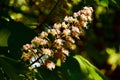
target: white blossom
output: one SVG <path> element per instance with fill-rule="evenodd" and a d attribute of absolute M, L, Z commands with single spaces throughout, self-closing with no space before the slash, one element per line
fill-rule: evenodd
<path fill-rule="evenodd" d="M 46 54 L 50 56 L 52 55 L 52 51 L 50 49 L 46 48 L 42 48 L 42 54 Z"/>

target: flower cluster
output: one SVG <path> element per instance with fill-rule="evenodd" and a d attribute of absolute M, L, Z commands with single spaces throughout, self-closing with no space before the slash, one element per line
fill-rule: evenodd
<path fill-rule="evenodd" d="M 88 21 L 89 22 L 91 22 L 91 17 L 93 10 L 91 7 L 84 7 L 82 11 L 81 9 L 80 11 L 74 13 L 73 16 L 66 16 L 63 21 L 63 22 L 54 24 L 52 29 L 48 29 L 47 31 L 44 31 L 39 34 L 39 36 L 36 36 L 33 40 L 32 38 L 31 44 L 27 44 L 23 45 L 23 49 L 22 59 L 30 62 L 30 66 L 34 68 L 37 67 L 43 66 L 43 65 L 47 67 L 49 70 L 53 70 L 55 67 L 56 60 L 59 59 L 62 61 L 65 61 L 67 56 L 69 56 L 70 50 L 74 50 L 76 48 L 75 44 L 75 40 L 81 39 L 78 37 L 81 35 L 83 26 L 84 27 L 87 28 Z"/>

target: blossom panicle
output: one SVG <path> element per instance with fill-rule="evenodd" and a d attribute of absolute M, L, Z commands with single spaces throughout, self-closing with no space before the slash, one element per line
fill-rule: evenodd
<path fill-rule="evenodd" d="M 34 68 L 36 67 L 45 66 L 50 70 L 56 69 L 55 68 L 55 62 L 52 61 L 51 58 L 56 58 L 53 60 L 60 59 L 62 60 L 60 61 L 65 61 L 67 56 L 71 55 L 70 54 L 70 50 L 72 50 L 76 49 L 75 41 L 81 39 L 79 38 L 83 31 L 82 27 L 83 28 L 88 28 L 87 25 L 88 23 L 92 21 L 92 14 L 93 10 L 92 7 L 86 7 L 86 6 L 83 8 L 84 9 L 74 13 L 73 14 L 72 16 L 65 16 L 64 21 L 60 23 L 56 23 L 54 24 L 52 29 L 48 29 L 47 31 L 43 31 L 37 36 L 33 39 L 32 39 L 30 44 L 27 44 L 23 45 L 23 53 L 21 58 L 25 60 L 26 61 L 27 59 L 30 63 L 30 66 Z M 53 42 L 52 40 L 51 42 L 48 36 L 49 36 L 50 33 L 54 38 Z"/>

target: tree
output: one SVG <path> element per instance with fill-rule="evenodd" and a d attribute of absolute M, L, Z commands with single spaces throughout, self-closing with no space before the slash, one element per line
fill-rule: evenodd
<path fill-rule="evenodd" d="M 85 1 L 77 0 L 1 0 L 0 5 L 0 63 L 0 80 L 106 80 L 108 79 L 115 80 L 119 79 L 118 73 L 116 71 L 120 72 L 119 65 L 120 64 L 119 57 L 120 57 L 119 52 L 119 34 L 120 30 L 119 26 L 120 26 L 118 18 L 119 14 L 119 5 L 118 0 L 83 0 Z M 92 13 L 88 14 L 87 15 L 87 10 Z M 91 6 L 93 8 L 93 14 Z M 92 20 L 91 18 L 92 15 Z"/>

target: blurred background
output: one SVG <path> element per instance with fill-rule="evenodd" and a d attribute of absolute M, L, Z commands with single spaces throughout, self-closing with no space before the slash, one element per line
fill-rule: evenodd
<path fill-rule="evenodd" d="M 1 75 L 0 80 L 9 80 L 16 79 L 18 78 L 13 76 L 17 76 L 15 73 L 19 74 L 19 77 L 23 80 L 98 80 L 96 79 L 82 79 L 82 77 L 78 78 L 68 78 L 70 77 L 64 78 L 66 77 L 64 76 L 69 74 L 65 71 L 66 67 L 61 68 L 63 69 L 58 69 L 51 74 L 52 78 L 57 72 L 58 77 L 62 77 L 59 79 L 54 77 L 52 79 L 49 75 L 49 79 L 44 77 L 46 76 L 49 71 L 41 69 L 41 73 L 37 74 L 36 74 L 35 70 L 34 72 L 30 71 L 24 66 L 25 62 L 20 62 L 21 56 L 21 49 L 22 45 L 23 45 L 30 42 L 34 37 L 35 36 L 42 31 L 47 29 L 57 22 L 62 22 L 63 18 L 67 15 L 71 15 L 75 12 L 82 9 L 84 6 L 88 6 L 93 7 L 94 12 L 92 17 L 93 21 L 88 25 L 88 29 L 85 29 L 85 33 L 82 37 L 81 35 L 81 39 L 78 43 L 78 48 L 77 53 L 78 53 L 84 57 L 100 70 L 101 73 L 111 80 L 120 80 L 120 75 L 119 77 L 120 71 L 120 18 L 120 4 L 119 0 L 0 0 L 0 77 Z M 66 62 L 67 65 L 70 62 Z M 70 61 L 72 62 L 71 59 L 70 57 Z M 75 76 L 78 75 L 76 73 Z M 73 62 L 74 64 L 74 59 Z"/>

